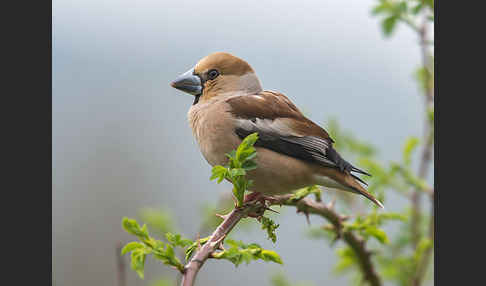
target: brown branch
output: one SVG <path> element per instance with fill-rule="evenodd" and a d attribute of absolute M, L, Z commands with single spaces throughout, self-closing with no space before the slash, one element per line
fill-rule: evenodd
<path fill-rule="evenodd" d="M 433 107 L 434 103 L 434 91 L 431 82 L 431 71 L 433 68 L 433 64 L 431 61 L 431 57 L 428 46 L 428 41 L 427 18 L 425 17 L 419 33 L 422 58 L 423 65 L 426 70 L 425 77 L 425 119 L 424 138 L 425 144 L 422 153 L 418 174 L 419 178 L 424 179 L 427 177 L 430 164 L 432 159 L 433 151 L 433 127 L 429 121 L 427 112 L 429 108 Z M 416 248 L 421 235 L 419 231 L 421 207 L 421 195 L 419 190 L 415 190 L 411 197 L 412 205 L 411 229 L 412 233 L 412 241 L 415 248 Z M 425 275 L 432 251 L 433 247 L 429 247 L 423 255 L 417 266 L 416 272 L 414 274 L 411 281 L 411 285 L 416 286 L 420 285 Z M 429 194 L 432 207 L 431 210 L 429 232 L 428 236 L 433 242 L 434 234 L 434 198 L 434 189 Z"/>
<path fill-rule="evenodd" d="M 123 245 L 122 242 L 118 242 L 116 247 L 116 251 L 117 271 L 117 285 L 120 286 L 126 286 L 125 263 L 123 256 L 121 254 L 121 250 Z"/>
<path fill-rule="evenodd" d="M 425 250 L 424 254 L 419 261 L 416 266 L 416 270 L 415 274 L 412 278 L 411 285 L 415 286 L 419 286 L 423 280 L 427 271 L 428 265 L 430 259 L 432 254 L 433 246 Z M 434 238 L 434 195 L 432 190 L 432 194 L 430 198 L 432 206 L 431 210 L 429 226 L 429 231 L 428 235 L 430 240 L 433 242 Z"/>
<path fill-rule="evenodd" d="M 294 198 L 292 193 L 287 195 L 275 196 L 268 200 L 271 205 L 280 205 L 295 206 L 298 212 L 303 212 L 307 214 L 313 214 L 322 216 L 331 223 L 338 238 L 341 238 L 351 247 L 358 257 L 360 268 L 364 276 L 365 280 L 369 281 L 372 286 L 378 286 L 383 285 L 375 270 L 371 260 L 371 252 L 365 248 L 365 241 L 350 230 L 345 229 L 343 223 L 348 217 L 340 215 L 334 211 L 333 204 L 326 205 L 321 202 L 317 202 L 309 198 L 305 198 L 298 200 Z M 248 204 L 241 208 L 235 208 L 229 214 L 222 216 L 223 221 L 210 236 L 207 242 L 197 249 L 191 260 L 185 266 L 181 284 L 183 286 L 192 286 L 200 269 L 208 258 L 211 258 L 213 253 L 221 248 L 223 240 L 240 220 L 246 217 L 250 214 L 254 215 L 262 215 L 267 208 L 260 204 Z"/>
<path fill-rule="evenodd" d="M 206 243 L 198 248 L 196 252 L 184 268 L 181 284 L 183 286 L 192 286 L 200 269 L 213 252 L 220 248 L 224 239 L 234 227 L 241 219 L 247 217 L 251 213 L 263 213 L 262 204 L 249 204 L 239 208 L 233 209 L 229 214 L 222 216 L 224 219 L 223 221 L 210 236 Z"/>
<path fill-rule="evenodd" d="M 300 200 L 294 200 L 292 194 L 287 195 L 277 196 L 271 202 L 272 205 L 284 205 L 297 207 L 298 211 L 306 213 L 319 215 L 327 219 L 333 226 L 333 228 L 338 238 L 342 238 L 353 250 L 356 254 L 358 258 L 361 270 L 364 276 L 364 279 L 368 281 L 371 285 L 376 286 L 382 285 L 382 281 L 375 271 L 371 258 L 371 252 L 366 249 L 365 241 L 350 230 L 346 230 L 343 225 L 343 222 L 348 218 L 338 214 L 334 209 L 332 204 L 326 205 L 321 202 L 317 202 L 307 197 Z"/>

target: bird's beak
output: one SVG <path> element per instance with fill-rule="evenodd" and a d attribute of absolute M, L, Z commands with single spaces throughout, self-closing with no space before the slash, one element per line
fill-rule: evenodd
<path fill-rule="evenodd" d="M 202 85 L 200 77 L 194 74 L 194 68 L 191 69 L 178 77 L 171 83 L 171 86 L 182 91 L 196 96 L 201 94 L 202 92 Z"/>

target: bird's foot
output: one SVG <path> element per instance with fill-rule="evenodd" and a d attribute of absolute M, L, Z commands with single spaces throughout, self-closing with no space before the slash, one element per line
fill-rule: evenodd
<path fill-rule="evenodd" d="M 278 201 L 277 199 L 271 196 L 264 195 L 261 193 L 257 192 L 253 192 L 245 196 L 244 201 L 245 204 L 248 203 L 258 202 L 264 206 L 268 206 Z M 266 203 L 269 202 L 268 204 Z"/>
<path fill-rule="evenodd" d="M 253 193 L 246 195 L 244 201 L 245 204 L 258 204 L 262 207 L 255 212 L 250 213 L 249 212 L 248 217 L 252 217 L 258 219 L 260 219 L 263 215 L 263 214 L 266 210 L 271 211 L 276 213 L 280 213 L 268 207 L 272 204 L 272 203 L 276 201 L 276 199 L 270 196 L 263 195 L 262 193 L 254 192 Z"/>
<path fill-rule="evenodd" d="M 259 200 L 259 198 L 263 196 L 261 193 L 257 192 L 252 192 L 252 193 L 245 195 L 244 201 L 242 202 L 246 203 L 255 202 Z"/>

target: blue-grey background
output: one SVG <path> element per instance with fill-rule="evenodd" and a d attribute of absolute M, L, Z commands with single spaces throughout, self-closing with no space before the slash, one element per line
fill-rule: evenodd
<path fill-rule="evenodd" d="M 422 135 L 422 100 L 412 74 L 421 63 L 416 34 L 401 25 L 391 39 L 383 39 L 378 19 L 369 16 L 374 0 L 326 1 L 230 1 L 82 0 L 67 1 L 53 0 L 53 285 L 116 285 L 115 244 L 133 239 L 120 228 L 122 216 L 135 217 L 141 207 L 163 207 L 171 209 L 182 232 L 188 236 L 194 235 L 200 223 L 201 205 L 215 201 L 222 192 L 229 192 L 228 183 L 219 185 L 209 181 L 210 167 L 202 157 L 189 129 L 186 114 L 194 98 L 169 87 L 169 82 L 212 51 L 227 51 L 248 61 L 256 71 L 265 89 L 282 91 L 314 121 L 326 128 L 326 118 L 335 117 L 343 128 L 351 130 L 359 138 L 377 145 L 383 162 L 400 159 L 402 146 L 408 135 Z M 234 236 L 247 242 L 257 242 L 278 252 L 284 260 L 285 266 L 256 262 L 236 268 L 228 262 L 209 261 L 198 277 L 199 285 L 268 285 L 270 275 L 282 270 L 294 281 L 306 280 L 319 285 L 348 285 L 349 279 L 331 273 L 337 257 L 327 242 L 310 240 L 305 237 L 307 226 L 303 217 L 289 209 L 276 218 L 280 225 L 277 244 L 271 245 L 263 231 L 237 232 Z M 141 281 L 132 270 L 127 270 L 128 285 L 144 285 L 161 277 L 173 277 L 176 272 L 149 259 L 145 281 Z M 390 210 L 402 209 L 404 201 L 392 197 L 386 206 Z M 317 225 L 323 221 L 313 216 L 312 223 Z"/>

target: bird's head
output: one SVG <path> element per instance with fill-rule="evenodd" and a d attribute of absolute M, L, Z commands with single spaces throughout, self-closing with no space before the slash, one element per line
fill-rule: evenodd
<path fill-rule="evenodd" d="M 216 52 L 201 59 L 193 68 L 176 78 L 170 85 L 175 88 L 195 96 L 194 105 L 201 101 L 205 101 L 211 98 L 218 96 L 234 94 L 243 94 L 256 93 L 262 90 L 260 83 L 251 66 L 245 61 L 228 53 L 220 52 Z"/>

